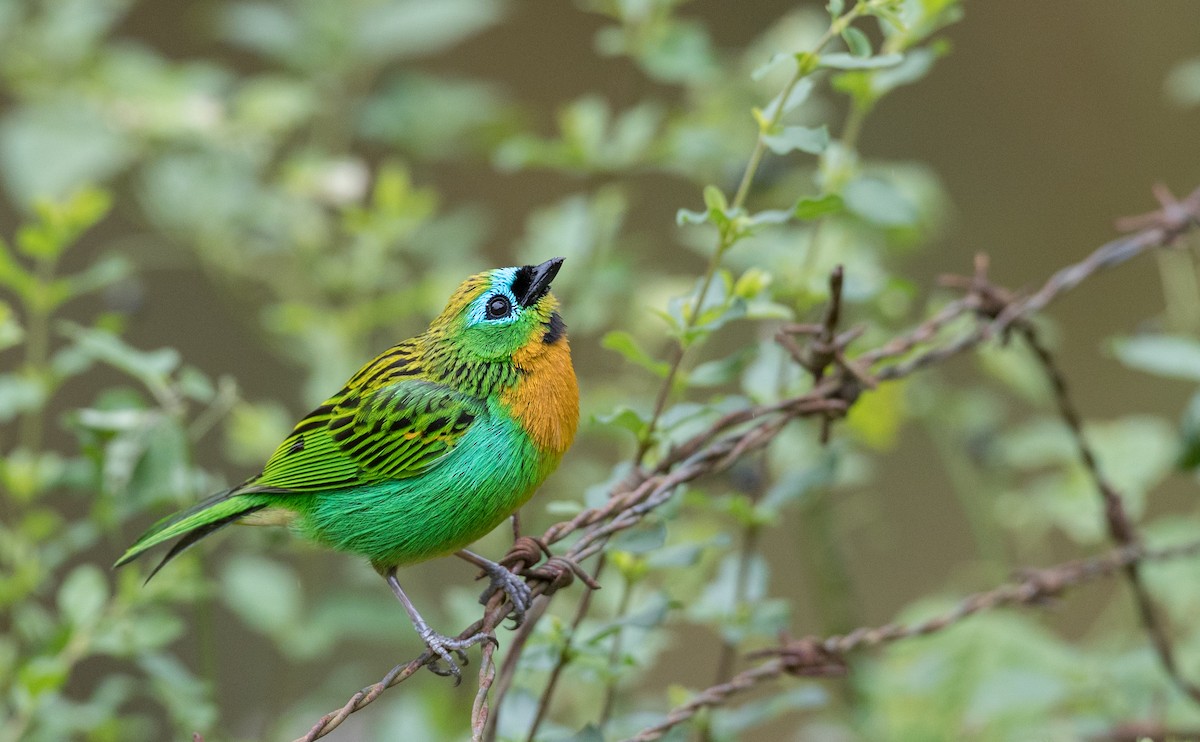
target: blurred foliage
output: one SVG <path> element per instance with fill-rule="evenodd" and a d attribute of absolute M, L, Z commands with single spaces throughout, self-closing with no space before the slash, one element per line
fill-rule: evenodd
<path fill-rule="evenodd" d="M 196 3 L 188 55 L 129 29 L 150 0 L 30 0 L 0 4 L 0 360 L 0 740 L 113 740 L 281 738 L 296 734 L 404 654 L 404 618 L 374 577 L 348 560 L 261 548 L 273 535 L 243 532 L 181 558 L 169 574 L 142 587 L 140 570 L 106 571 L 121 546 L 154 518 L 219 488 L 237 474 L 202 452 L 215 437 L 233 465 L 260 464 L 304 407 L 323 397 L 377 350 L 419 330 L 468 271 L 565 255 L 567 268 L 556 282 L 577 352 L 597 363 L 580 364 L 587 421 L 574 451 L 525 516 L 527 531 L 601 502 L 637 450 L 651 459 L 728 411 L 805 392 L 812 383 L 771 339 L 780 320 L 817 317 L 833 266 L 845 265 L 847 304 L 868 348 L 948 299 L 936 293 L 924 307 L 905 262 L 939 235 L 950 207 L 937 176 L 920 163 L 869 158 L 857 145 L 867 120 L 886 127 L 879 102 L 922 80 L 951 49 L 938 33 L 963 13 L 959 0 L 838 0 L 789 12 L 740 49 L 723 50 L 681 0 L 578 0 L 596 26 L 595 52 L 624 60 L 652 83 L 653 96 L 620 108 L 593 90 L 565 103 L 548 123 L 500 84 L 430 62 L 503 25 L 512 8 L 498 0 L 309 0 Z M 719 479 L 695 483 L 650 522 L 613 540 L 592 612 L 575 627 L 569 594 L 560 597 L 532 637 L 500 717 L 500 739 L 526 740 L 550 670 L 566 669 L 537 739 L 617 740 L 727 673 L 719 661 L 774 642 L 779 632 L 842 632 L 858 621 L 847 553 L 852 538 L 888 539 L 875 463 L 912 434 L 933 439 L 954 486 L 983 571 L 1000 576 L 1018 563 L 1051 558 L 1063 541 L 1094 549 L 1104 541 L 1098 502 L 1032 358 L 1016 346 L 979 353 L 980 377 L 967 384 L 938 370 L 866 393 L 825 449 L 811 423 L 794 423 L 765 451 Z M 1029 615 L 986 615 L 931 638 L 902 644 L 854 668 L 851 690 L 809 681 L 700 717 L 706 740 L 734 740 L 781 718 L 803 739 L 1076 739 L 1140 717 L 1196 726 L 1200 714 L 1165 682 L 1118 589 L 1098 620 L 1063 638 Z M 271 397 L 249 398 L 219 372 L 227 360 L 145 347 L 129 329 L 143 310 L 140 296 L 165 260 L 255 317 L 244 330 L 297 376 Z M 1090 422 L 1086 431 L 1137 519 L 1155 512 L 1148 494 L 1175 471 L 1200 467 L 1200 393 L 1178 422 L 1142 415 Z M 1137 371 L 1200 382 L 1195 269 L 1163 272 L 1169 311 L 1147 333 L 1112 340 L 1111 354 Z M 470 698 L 434 681 L 409 683 L 357 718 L 375 739 L 452 739 L 464 734 Z M 485 249 L 499 221 L 487 207 L 429 183 L 437 169 L 549 179 L 559 197 L 524 214 L 525 231 L 500 258 Z M 1200 586 L 1193 563 L 1148 570 L 1178 627 L 1184 667 L 1198 666 Z M 249 672 L 219 634 L 266 647 L 280 662 L 277 688 L 254 684 L 237 706 L 224 704 L 217 681 Z M 636 217 L 666 179 L 697 194 L 678 211 L 676 243 L 658 247 Z M 683 637 L 709 636 L 714 667 L 667 688 L 654 670 L 679 658 Z M 441 625 L 457 630 L 479 614 L 467 579 L 445 590 Z M 1196 61 L 1182 63 L 1166 83 L 1172 100 L 1196 105 Z M 1156 516 L 1147 532 L 1165 537 L 1195 533 L 1194 518 Z M 942 598 L 921 598 L 902 619 L 944 606 Z M 815 608 L 798 616 L 795 584 Z"/>

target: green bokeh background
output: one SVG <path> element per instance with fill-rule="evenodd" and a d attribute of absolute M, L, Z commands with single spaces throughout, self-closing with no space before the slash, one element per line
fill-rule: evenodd
<path fill-rule="evenodd" d="M 699 209 L 705 183 L 731 194 L 755 140 L 750 105 L 762 106 L 779 87 L 774 78 L 751 83 L 749 71 L 828 21 L 819 5 L 789 2 L 645 2 L 664 16 L 641 31 L 679 34 L 653 58 L 607 53 L 623 26 L 599 11 L 643 3 L 439 2 L 0 1 L 0 228 L 10 243 L 37 198 L 61 198 L 87 184 L 110 191 L 114 208 L 62 261 L 66 273 L 119 253 L 131 267 L 128 277 L 63 309 L 61 316 L 89 326 L 101 315 L 135 349 L 171 348 L 208 379 L 236 378 L 236 400 L 211 433 L 174 460 L 192 492 L 143 491 L 86 547 L 23 598 L 53 615 L 59 582 L 80 564 L 107 565 L 144 525 L 211 488 L 249 476 L 292 421 L 387 343 L 417 333 L 467 272 L 566 254 L 561 290 L 584 398 L 585 425 L 576 449 L 522 516 L 532 532 L 558 520 L 634 450 L 630 436 L 596 421 L 624 402 L 648 410 L 660 381 L 601 344 L 607 330 L 627 330 L 656 358 L 669 358 L 670 341 L 652 310 L 687 292 L 708 263 L 712 234 L 675 224 L 678 209 Z M 1200 6 L 1190 2 L 1065 4 L 1023 1 L 966 4 L 964 18 L 935 35 L 949 44 L 926 77 L 880 101 L 856 140 L 861 159 L 899 182 L 922 216 L 910 230 L 840 231 L 808 273 L 783 238 L 756 237 L 730 255 L 735 275 L 759 265 L 775 277 L 769 298 L 810 319 L 818 314 L 825 267 L 843 259 L 863 290 L 850 307 L 851 321 L 871 323 L 877 339 L 920 318 L 940 273 L 969 273 L 975 252 L 988 252 L 996 281 L 1022 290 L 1114 236 L 1113 218 L 1154 208 L 1148 187 L 1159 181 L 1184 194 L 1199 183 L 1197 76 L 1178 66 L 1200 54 Z M 1105 547 L 1090 504 L 1054 520 L 1036 503 L 1070 484 L 1069 455 L 1029 464 L 1030 454 L 1062 444 L 1043 390 L 1022 394 L 1023 361 L 1000 353 L 957 361 L 872 408 L 890 422 L 846 432 L 845 467 L 825 516 L 853 623 L 877 625 L 1001 581 L 1017 565 L 1049 563 Z M 154 681 L 119 706 L 130 722 L 70 732 L 89 739 L 168 739 L 203 730 L 208 740 L 292 737 L 420 646 L 370 568 L 272 534 L 238 529 L 204 545 L 172 575 L 180 592 L 148 598 L 179 635 L 161 651 L 179 665 L 101 654 L 74 666 L 60 695 L 82 700 L 117 674 Z M 1084 589 L 1051 614 L 987 617 L 937 638 L 898 647 L 847 682 L 793 682 L 779 710 L 748 710 L 753 733 L 713 719 L 715 738 L 1073 739 L 1128 719 L 1200 722 L 1156 670 L 1119 584 Z M 1107 339 L 1162 328 L 1195 339 L 1200 326 L 1176 279 L 1196 268 L 1188 254 L 1151 258 L 1093 279 L 1052 307 L 1050 331 L 1075 395 L 1119 477 L 1157 484 L 1144 512 L 1154 534 L 1187 537 L 1196 520 L 1194 478 L 1170 471 L 1179 422 L 1196 380 L 1159 380 L 1118 363 Z M 676 607 L 656 618 L 669 593 L 652 580 L 635 593 L 629 615 L 652 616 L 627 642 L 649 650 L 618 673 L 624 692 L 618 729 L 632 731 L 713 680 L 723 637 L 744 629 L 741 650 L 769 644 L 769 628 Z M 762 601 L 747 591 L 747 605 L 802 634 L 840 629 L 811 546 L 812 513 L 798 506 L 760 534 Z M 473 690 L 420 675 L 341 727 L 332 739 L 439 739 L 464 735 Z M 717 496 L 746 486 L 735 474 L 691 491 L 668 545 L 717 544 L 693 565 L 671 600 L 708 605 L 741 529 Z M 102 364 L 64 385 L 46 409 L 45 447 L 73 457 L 79 449 L 69 411 L 111 405 L 128 378 Z M 405 583 L 437 626 L 454 630 L 473 616 L 475 588 L 464 565 L 436 563 L 410 569 Z M 602 641 L 563 690 L 547 739 L 563 739 L 593 717 L 608 648 Z M 813 159 L 768 156 L 750 200 L 751 211 L 784 206 L 811 188 Z M 623 119 L 631 143 L 599 155 L 555 147 L 564 119 L 585 141 L 606 108 Z M 766 319 L 716 333 L 697 357 L 722 358 L 749 342 L 771 343 Z M 839 137 L 847 99 L 823 88 L 801 115 Z M 66 521 L 94 516 L 89 488 L 61 486 L 44 495 Z M 1194 570 L 1159 575 L 1174 619 L 1194 607 Z M 818 466 L 814 429 L 803 427 L 782 443 L 805 450 L 797 467 Z M 595 630 L 613 618 L 623 589 L 615 574 L 602 592 Z M 1180 626 L 1186 669 L 1200 675 L 1200 631 Z M 737 380 L 683 395 L 706 405 L 738 389 Z M 996 551 L 983 546 L 969 508 L 986 508 Z M 532 697 L 516 693 L 501 718 L 524 719 Z M 545 647 L 528 668 L 534 694 L 550 660 Z M 6 414 L 0 448 L 15 451 L 18 420 Z M 0 351 L 0 372 L 18 372 L 21 351 Z M 569 620 L 575 597 L 562 600 L 547 633 Z M 0 615 L 0 633 L 22 634 L 16 611 Z M 348 21 L 358 13 L 378 13 L 351 41 Z M 112 24 L 89 40 L 88 19 L 112 13 Z M 668 137 L 678 120 L 698 130 L 694 141 Z M 34 721 L 28 739 L 53 739 L 55 726 Z M 480 549 L 502 554 L 507 534 L 493 534 Z M 10 499 L 2 517 L 16 524 L 22 505 Z M 872 292 L 866 274 L 889 288 Z"/>

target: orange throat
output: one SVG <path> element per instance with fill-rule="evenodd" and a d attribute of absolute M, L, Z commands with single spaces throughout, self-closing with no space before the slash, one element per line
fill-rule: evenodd
<path fill-rule="evenodd" d="M 568 342 L 565 336 L 548 345 L 536 341 L 513 355 L 513 362 L 523 374 L 519 382 L 502 393 L 502 401 L 540 450 L 557 458 L 562 456 L 572 443 L 577 428 L 579 416 L 579 395 L 576 377 L 572 366 Z"/>

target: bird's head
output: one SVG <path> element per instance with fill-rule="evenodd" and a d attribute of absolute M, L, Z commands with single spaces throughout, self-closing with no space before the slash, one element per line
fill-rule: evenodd
<path fill-rule="evenodd" d="M 435 319 L 431 328 L 444 338 L 451 340 L 463 351 L 481 360 L 494 361 L 511 359 L 520 351 L 537 351 L 539 345 L 549 346 L 561 341 L 565 333 L 565 326 L 557 311 L 558 301 L 548 290 L 563 262 L 563 258 L 553 258 L 535 266 L 506 267 L 475 274 L 464 281 L 451 297 L 442 313 Z"/>

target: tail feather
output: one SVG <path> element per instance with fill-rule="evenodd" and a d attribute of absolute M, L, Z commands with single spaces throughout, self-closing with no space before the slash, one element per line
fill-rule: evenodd
<path fill-rule="evenodd" d="M 147 578 L 148 582 L 163 566 L 202 538 L 243 517 L 268 505 L 262 499 L 236 494 L 236 490 L 230 490 L 212 496 L 189 508 L 161 520 L 144 533 L 114 564 L 114 568 L 122 566 L 141 556 L 145 552 L 174 538 L 179 538 Z"/>

